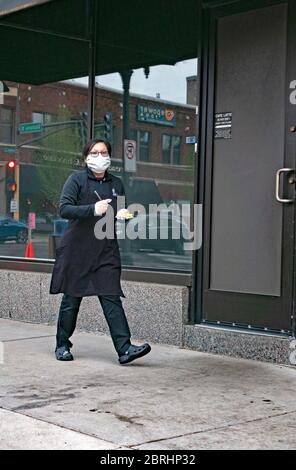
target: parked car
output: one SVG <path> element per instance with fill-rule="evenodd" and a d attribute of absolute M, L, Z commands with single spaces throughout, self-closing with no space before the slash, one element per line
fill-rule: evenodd
<path fill-rule="evenodd" d="M 15 220 L 11 218 L 2 216 L 0 219 L 0 243 L 4 243 L 5 241 L 14 240 L 18 243 L 26 243 L 28 238 L 28 230 L 27 226 L 24 222 Z"/>
<path fill-rule="evenodd" d="M 36 228 L 34 229 L 36 232 L 47 233 L 51 231 L 53 226 L 51 222 L 48 221 L 45 217 L 41 217 L 37 216 L 36 219 Z"/>
<path fill-rule="evenodd" d="M 60 219 L 58 217 L 49 213 L 43 213 L 36 215 L 36 225 L 35 232 L 42 233 L 51 233 L 54 229 L 54 225 L 55 221 Z"/>

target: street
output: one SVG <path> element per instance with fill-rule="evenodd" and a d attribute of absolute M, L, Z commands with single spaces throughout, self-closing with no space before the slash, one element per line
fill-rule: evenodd
<path fill-rule="evenodd" d="M 26 249 L 26 244 L 19 244 L 14 241 L 7 241 L 0 244 L 0 256 L 5 256 L 24 257 Z M 32 241 L 36 258 L 40 258 L 47 259 L 48 257 L 48 236 L 41 234 L 34 234 Z"/>

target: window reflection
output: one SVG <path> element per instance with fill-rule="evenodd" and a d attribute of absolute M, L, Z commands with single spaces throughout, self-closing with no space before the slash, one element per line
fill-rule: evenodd
<path fill-rule="evenodd" d="M 87 140 L 88 100 L 87 77 L 68 81 L 35 86 L 27 84 L 8 83 L 10 92 L 5 94 L 0 110 L 0 255 L 24 256 L 29 213 L 35 213 L 36 223 L 32 233 L 36 258 L 54 258 L 53 240 L 62 234 L 63 226 L 59 213 L 59 199 L 62 187 L 68 175 L 81 167 L 82 149 Z M 129 108 L 127 117 L 124 107 L 123 89 L 120 74 L 98 76 L 96 82 L 94 137 L 99 138 L 110 138 L 113 148 L 110 171 L 123 180 L 128 204 L 140 203 L 149 211 L 149 204 L 163 204 L 168 207 L 172 202 L 181 207 L 182 203 L 193 203 L 194 148 L 195 134 L 196 78 L 197 60 L 193 59 L 178 63 L 174 66 L 164 66 L 152 67 L 144 73 L 143 69 L 132 71 L 129 92 Z M 174 271 L 191 271 L 191 252 L 182 250 L 182 240 L 176 241 L 170 236 L 165 240 L 120 241 L 123 266 Z M 136 159 L 134 171 L 127 170 L 124 153 L 124 137 L 136 142 Z M 15 191 L 8 188 L 8 176 L 7 163 L 13 159 L 17 162 Z M 178 223 L 176 214 L 171 214 L 166 223 L 169 233 L 173 225 Z M 163 212 L 157 220 L 147 214 L 145 221 L 147 227 L 163 218 Z"/>
<path fill-rule="evenodd" d="M 121 74 L 106 75 L 97 77 L 97 117 L 107 112 L 112 112 L 115 133 L 117 137 L 112 158 L 113 170 L 124 182 L 128 204 L 141 203 L 148 212 L 150 204 L 162 204 L 167 207 L 174 202 L 178 208 L 185 203 L 193 204 L 194 149 L 196 116 L 195 112 L 197 85 L 197 59 L 178 62 L 175 66 L 162 66 L 150 67 L 149 71 L 141 69 L 127 72 L 124 77 L 131 73 L 129 92 L 129 108 L 127 117 L 124 107 L 123 82 Z M 161 240 L 158 234 L 155 240 L 120 240 L 120 245 L 123 263 L 126 267 L 134 267 L 183 271 L 191 271 L 191 252 L 182 249 L 184 239 L 174 240 L 170 234 L 166 240 Z M 123 143 L 124 137 L 136 142 L 136 160 L 135 171 L 131 171 L 125 167 L 125 157 L 123 153 Z M 166 222 L 169 233 L 172 224 L 177 224 L 179 219 L 175 213 Z M 146 229 L 156 220 L 148 214 L 144 216 Z M 159 219 L 164 219 L 166 209 L 162 207 Z M 189 227 L 183 227 L 184 234 Z M 129 119 L 126 127 L 125 119 Z M 119 226 L 119 232 L 123 229 Z"/>
<path fill-rule="evenodd" d="M 0 106 L 0 142 L 11 144 L 14 143 L 14 113 L 13 109 L 8 107 Z"/>
<path fill-rule="evenodd" d="M 163 161 L 164 163 L 176 165 L 180 164 L 181 160 L 181 138 L 180 136 L 176 136 L 163 134 L 162 137 L 162 143 Z"/>
<path fill-rule="evenodd" d="M 151 132 L 147 131 L 143 131 L 139 130 L 131 129 L 131 139 L 136 141 L 137 145 L 137 156 L 136 154 L 137 160 L 144 161 L 149 161 L 150 150 L 151 142 Z"/>
<path fill-rule="evenodd" d="M 55 235 L 60 232 L 66 221 L 61 221 L 59 213 L 59 201 L 61 190 L 66 179 L 70 173 L 81 167 L 81 156 L 82 148 L 87 138 L 87 130 L 83 116 L 87 109 L 88 99 L 88 88 L 84 85 L 77 87 L 70 81 L 38 86 L 9 83 L 9 93 L 4 93 L 0 107 L 0 255 L 22 257 L 26 255 L 26 243 L 29 233 L 29 214 L 33 214 L 34 220 L 32 235 L 35 257 L 40 258 L 54 258 L 54 247 Z M 9 162 L 14 163 L 14 168 L 9 168 Z"/>

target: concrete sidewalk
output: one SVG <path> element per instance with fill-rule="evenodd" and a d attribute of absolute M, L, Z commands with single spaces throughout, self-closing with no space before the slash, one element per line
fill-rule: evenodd
<path fill-rule="evenodd" d="M 73 336 L 75 361 L 67 363 L 57 362 L 53 354 L 55 342 L 55 327 L 32 324 L 0 319 L 0 339 L 3 343 L 4 359 L 0 367 L 0 449 L 179 449 L 296 449 L 296 368 L 206 354 L 168 346 L 152 345 L 152 352 L 147 356 L 126 366 L 119 366 L 111 340 L 108 336 L 89 333 L 77 333 Z"/>

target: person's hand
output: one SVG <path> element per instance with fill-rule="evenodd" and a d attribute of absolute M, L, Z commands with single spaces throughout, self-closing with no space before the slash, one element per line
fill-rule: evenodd
<path fill-rule="evenodd" d="M 112 199 L 103 199 L 105 200 L 101 200 L 95 203 L 95 207 L 94 214 L 98 216 L 102 215 L 105 213 L 106 213 L 108 207 L 108 203 L 112 201 Z"/>

